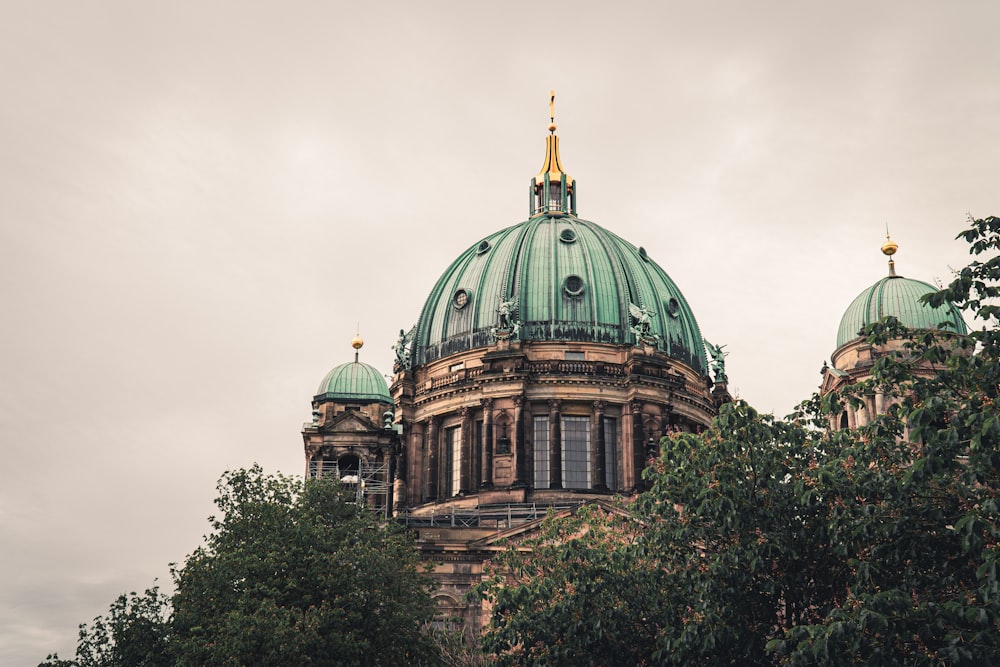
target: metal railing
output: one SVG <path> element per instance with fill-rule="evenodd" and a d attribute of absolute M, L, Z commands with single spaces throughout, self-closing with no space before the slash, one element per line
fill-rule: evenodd
<path fill-rule="evenodd" d="M 413 515 L 408 512 L 400 514 L 397 518 L 404 526 L 412 528 L 479 528 L 483 527 L 494 528 L 508 528 L 544 517 L 549 510 L 558 511 L 577 508 L 584 501 L 575 501 L 549 504 L 527 503 L 519 503 L 484 505 L 475 508 L 436 512 L 428 514 Z"/>

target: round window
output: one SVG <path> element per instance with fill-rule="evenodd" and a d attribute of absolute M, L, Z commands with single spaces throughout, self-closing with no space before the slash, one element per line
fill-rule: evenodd
<path fill-rule="evenodd" d="M 674 318 L 678 317 L 680 308 L 680 304 L 676 298 L 671 297 L 667 303 L 666 308 L 669 315 Z"/>
<path fill-rule="evenodd" d="M 488 251 L 491 246 L 489 242 L 484 239 L 479 245 L 477 249 L 477 254 L 482 254 Z"/>
<path fill-rule="evenodd" d="M 458 289 L 453 296 L 453 306 L 459 310 L 465 307 L 468 303 L 471 297 L 467 290 L 463 289 Z"/>
<path fill-rule="evenodd" d="M 567 243 L 574 243 L 577 239 L 577 235 L 575 231 L 569 228 L 565 228 L 560 232 L 559 237 L 560 241 Z"/>
<path fill-rule="evenodd" d="M 639 255 L 642 260 L 647 262 L 650 261 L 649 258 L 648 254 L 645 248 L 640 246 L 639 251 Z"/>
<path fill-rule="evenodd" d="M 570 275 L 564 280 L 563 289 L 566 294 L 573 297 L 580 296 L 584 291 L 585 287 L 583 279 L 575 275 Z"/>

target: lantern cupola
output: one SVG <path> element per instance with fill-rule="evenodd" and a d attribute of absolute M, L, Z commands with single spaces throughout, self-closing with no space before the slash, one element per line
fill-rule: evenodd
<path fill-rule="evenodd" d="M 558 137 L 555 133 L 556 127 L 554 120 L 554 91 L 550 91 L 550 122 L 548 129 L 550 133 L 546 138 L 546 150 L 544 162 L 540 171 L 531 181 L 530 191 L 531 203 L 529 212 L 531 217 L 544 215 L 553 216 L 561 216 L 565 214 L 576 215 L 576 189 L 574 179 L 563 170 L 560 159 Z"/>

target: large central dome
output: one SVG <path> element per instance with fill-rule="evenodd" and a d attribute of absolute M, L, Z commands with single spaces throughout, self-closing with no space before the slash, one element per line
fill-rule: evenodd
<path fill-rule="evenodd" d="M 416 329 L 412 362 L 421 365 L 458 352 L 489 345 L 500 337 L 515 337 L 522 341 L 566 341 L 624 345 L 640 343 L 654 347 L 705 375 L 708 370 L 704 345 L 697 323 L 682 294 L 664 270 L 641 249 L 596 224 L 576 217 L 576 182 L 562 168 L 553 117 L 542 168 L 530 183 L 530 219 L 486 237 L 463 252 L 441 276 L 423 307 Z"/>
<path fill-rule="evenodd" d="M 581 341 L 616 344 L 635 343 L 636 308 L 644 312 L 649 321 L 646 339 L 670 356 L 703 373 L 708 369 L 700 331 L 686 300 L 665 271 L 644 251 L 594 223 L 571 215 L 542 214 L 484 238 L 463 252 L 441 276 L 422 309 L 415 336 L 415 364 L 422 364 L 453 353 L 490 344 L 501 302 L 513 303 L 519 325 L 518 338 L 525 341 Z"/>

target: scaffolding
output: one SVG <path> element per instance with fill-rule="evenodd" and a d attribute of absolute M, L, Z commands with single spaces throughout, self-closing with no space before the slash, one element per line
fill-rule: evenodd
<path fill-rule="evenodd" d="M 368 463 L 362 462 L 356 467 L 341 469 L 336 461 L 308 461 L 308 479 L 329 478 L 336 479 L 355 495 L 355 502 L 370 508 L 384 518 L 388 518 L 390 511 L 390 494 L 391 482 L 388 463 Z"/>
<path fill-rule="evenodd" d="M 467 509 L 454 509 L 448 511 L 414 514 L 408 512 L 399 516 L 398 520 L 404 525 L 410 528 L 447 527 L 456 528 L 482 528 L 486 527 L 500 529 L 508 528 L 544 518 L 549 510 L 556 511 L 573 510 L 584 504 L 584 500 L 546 504 L 523 503 L 489 504 Z"/>

